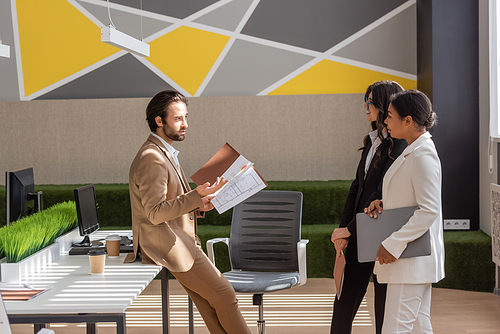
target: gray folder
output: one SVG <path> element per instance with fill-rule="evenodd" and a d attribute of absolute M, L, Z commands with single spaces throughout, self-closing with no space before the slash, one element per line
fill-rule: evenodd
<path fill-rule="evenodd" d="M 413 215 L 418 206 L 413 207 L 407 207 L 392 209 L 384 209 L 381 214 L 377 214 L 377 218 L 372 218 L 367 214 L 359 212 L 356 216 L 358 262 L 372 262 L 376 260 L 376 257 L 382 241 L 389 237 L 392 233 L 400 229 Z M 417 239 L 407 244 L 407 247 L 399 258 L 406 258 L 422 256 L 426 256 L 431 255 L 430 234 L 429 230 Z"/>

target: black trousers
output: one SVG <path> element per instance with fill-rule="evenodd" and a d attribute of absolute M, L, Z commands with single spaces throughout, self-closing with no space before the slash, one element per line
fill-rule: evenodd
<path fill-rule="evenodd" d="M 330 334 L 350 334 L 352 330 L 352 324 L 355 316 L 365 294 L 371 277 L 373 276 L 375 299 L 374 297 L 375 321 L 376 333 L 381 334 L 384 315 L 387 284 L 379 284 L 373 272 L 374 262 L 364 263 L 359 263 L 357 259 L 357 246 L 355 241 L 350 240 L 345 252 L 346 264 L 344 274 L 344 280 L 340 299 L 335 298 L 332 322 Z"/>

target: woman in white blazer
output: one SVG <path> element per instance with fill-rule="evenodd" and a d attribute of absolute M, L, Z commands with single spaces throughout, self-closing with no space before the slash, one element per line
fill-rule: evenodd
<path fill-rule="evenodd" d="M 382 200 L 374 200 L 365 211 L 375 218 L 383 210 L 411 206 L 420 206 L 402 228 L 383 241 L 378 253 L 375 269 L 379 282 L 388 283 L 383 333 L 433 333 L 430 318 L 431 292 L 431 284 L 444 278 L 444 251 L 441 200 L 441 164 L 430 133 L 426 131 L 436 123 L 436 115 L 432 110 L 431 102 L 421 91 L 409 90 L 393 95 L 385 123 L 392 137 L 406 139 L 408 146 L 394 162 L 384 176 L 382 190 Z M 408 243 L 422 236 L 428 230 L 430 230 L 431 240 L 431 255 L 427 256 L 399 259 Z"/>

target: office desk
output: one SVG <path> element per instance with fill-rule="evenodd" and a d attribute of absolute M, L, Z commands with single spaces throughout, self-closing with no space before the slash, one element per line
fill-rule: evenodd
<path fill-rule="evenodd" d="M 52 286 L 51 289 L 28 301 L 5 301 L 9 321 L 13 324 L 31 323 L 40 324 L 62 322 L 72 323 L 87 322 L 87 334 L 92 334 L 96 332 L 95 322 L 115 322 L 117 326 L 117 334 L 126 334 L 125 315 L 125 310 L 156 276 L 163 268 L 153 265 L 145 265 L 139 262 L 123 264 L 126 254 L 121 254 L 115 258 L 106 257 L 105 272 L 101 275 L 94 275 L 90 274 L 88 255 L 62 255 L 59 260 L 41 269 L 31 276 L 20 282 L 38 287 Z M 168 312 L 168 287 L 162 288 L 164 308 Z M 168 283 L 168 271 L 164 270 L 163 275 Z M 168 332 L 168 318 L 166 322 L 166 331 L 164 326 L 164 333 Z M 38 329 L 44 325 L 37 325 L 34 332 Z M 162 286 L 164 280 L 162 276 Z"/>

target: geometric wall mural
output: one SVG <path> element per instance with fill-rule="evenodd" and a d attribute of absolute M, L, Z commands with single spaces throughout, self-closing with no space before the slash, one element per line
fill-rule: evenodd
<path fill-rule="evenodd" d="M 1 0 L 0 5 L 0 36 L 4 44 L 11 45 L 11 58 L 0 58 L 0 100 L 148 97 L 163 89 L 175 89 L 189 96 L 328 94 L 363 93 L 368 85 L 378 80 L 388 79 L 397 81 L 407 89 L 416 87 L 416 1 L 394 0 L 365 1 L 361 0 L 316 0 L 300 1 L 278 0 L 190 0 L 146 1 L 141 9 L 141 0 L 40 0 Z M 151 49 L 150 58 L 137 56 L 100 41 L 100 28 L 109 25 L 110 17 L 117 29 L 149 44 Z"/>

